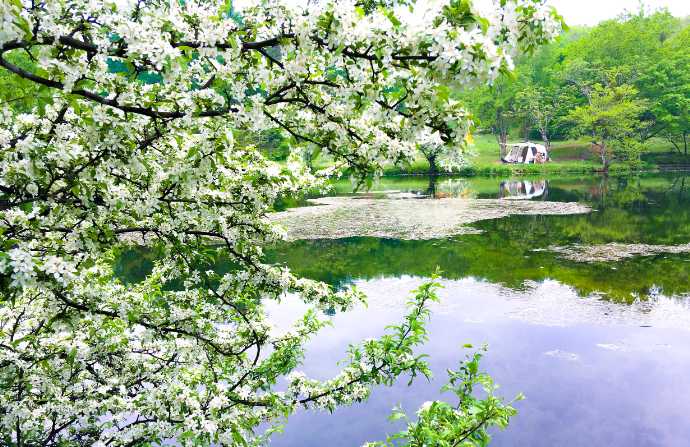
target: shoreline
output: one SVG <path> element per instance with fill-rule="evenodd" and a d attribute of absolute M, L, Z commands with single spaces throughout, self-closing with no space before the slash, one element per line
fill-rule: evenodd
<path fill-rule="evenodd" d="M 431 177 L 457 177 L 461 178 L 484 177 L 492 177 L 508 175 L 521 176 L 565 174 L 590 174 L 616 176 L 624 175 L 645 174 L 681 173 L 685 172 L 690 173 L 690 166 L 651 166 L 646 168 L 632 169 L 624 166 L 618 167 L 614 166 L 606 170 L 591 166 L 563 166 L 545 167 L 541 165 L 526 165 L 522 166 L 508 165 L 498 165 L 489 167 L 485 166 L 476 167 L 470 166 L 457 171 L 432 173 L 425 170 L 412 169 L 408 171 L 401 169 L 384 169 L 382 176 L 389 177 L 404 177 L 408 176 Z M 344 170 L 343 174 L 348 173 Z"/>

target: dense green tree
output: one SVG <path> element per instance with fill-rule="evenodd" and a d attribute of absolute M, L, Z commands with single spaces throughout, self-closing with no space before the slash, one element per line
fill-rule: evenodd
<path fill-rule="evenodd" d="M 550 150 L 551 144 L 550 130 L 558 109 L 559 95 L 557 90 L 538 87 L 539 86 L 530 85 L 516 93 L 516 97 L 517 109 L 523 113 L 527 118 L 529 123 L 537 129 L 547 149 Z"/>
<path fill-rule="evenodd" d="M 637 138 L 640 122 L 640 116 L 645 109 L 645 102 L 637 98 L 637 90 L 632 86 L 626 84 L 618 86 L 614 85 L 606 86 L 595 84 L 589 95 L 587 104 L 576 108 L 570 113 L 569 117 L 573 124 L 573 136 L 590 136 L 592 140 L 592 146 L 600 159 L 604 169 L 608 169 L 611 161 L 615 159 L 633 161 L 639 159 L 640 144 Z"/>
<path fill-rule="evenodd" d="M 643 7 L 636 13 L 627 13 L 591 28 L 579 27 L 571 29 L 557 40 L 517 60 L 515 74 L 498 80 L 492 86 L 461 93 L 463 100 L 470 104 L 480 129 L 496 136 L 502 154 L 510 134 L 542 139 L 548 147 L 552 140 L 582 135 L 582 121 L 577 127 L 572 117 L 591 108 L 593 101 L 610 112 L 621 90 L 603 94 L 606 87 L 627 85 L 634 88 L 635 109 L 634 126 L 625 139 L 617 138 L 618 159 L 635 160 L 651 138 L 661 137 L 680 154 L 687 154 L 690 136 L 690 74 L 687 69 L 690 62 L 690 28 L 687 21 L 673 16 L 665 10 L 651 12 Z M 608 160 L 615 148 L 596 145 L 598 156 Z"/>
<path fill-rule="evenodd" d="M 642 8 L 636 13 L 628 13 L 614 19 L 602 22 L 580 37 L 570 42 L 566 49 L 566 56 L 570 59 L 577 59 L 589 61 L 593 65 L 601 68 L 624 67 L 630 67 L 630 76 L 636 76 L 645 66 L 647 61 L 654 60 L 666 41 L 680 29 L 681 21 L 665 10 L 649 13 Z"/>
<path fill-rule="evenodd" d="M 690 132 L 690 73 L 688 69 L 690 62 L 690 26 L 686 26 L 682 31 L 665 41 L 658 58 L 649 64 L 638 82 L 642 95 L 651 101 L 651 112 L 654 116 L 657 133 L 669 141 L 678 152 L 688 155 L 688 140 Z"/>
<path fill-rule="evenodd" d="M 463 92 L 459 95 L 462 99 L 475 114 L 476 125 L 483 131 L 488 131 L 496 137 L 499 151 L 499 157 L 503 158 L 505 154 L 510 131 L 515 125 L 520 114 L 516 101 L 516 94 L 520 87 L 516 77 L 511 75 L 500 78 L 491 86 Z"/>

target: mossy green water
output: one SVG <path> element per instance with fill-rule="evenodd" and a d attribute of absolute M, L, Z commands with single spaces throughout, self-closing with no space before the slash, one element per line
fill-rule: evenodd
<path fill-rule="evenodd" d="M 532 200 L 582 203 L 594 209 L 592 213 L 569 215 L 519 215 L 475 222 L 471 226 L 482 233 L 427 239 L 400 240 L 395 238 L 353 237 L 341 239 L 301 240 L 277 245 L 267 250 L 265 261 L 286 264 L 297 274 L 325 281 L 337 287 L 355 280 L 409 275 L 427 277 L 439 267 L 447 279 L 473 277 L 516 289 L 524 287 L 526 281 L 556 280 L 575 289 L 582 296 L 599 293 L 609 300 L 629 302 L 660 292 L 670 296 L 690 294 L 690 254 L 661 252 L 647 256 L 635 256 L 611 262 L 577 262 L 566 258 L 549 247 L 594 246 L 611 243 L 665 245 L 671 246 L 690 243 L 690 178 L 682 175 L 648 175 L 632 177 L 550 177 L 543 195 Z M 499 195 L 502 179 L 475 179 L 441 178 L 434 181 L 433 194 L 445 197 L 494 198 Z M 139 280 L 151 269 L 155 254 L 149 251 L 133 250 L 122 254 L 116 266 L 116 272 L 126 280 Z M 381 197 L 386 190 L 423 195 L 429 193 L 429 179 L 422 177 L 394 177 L 379 179 L 367 197 Z M 333 194 L 352 193 L 352 184 L 345 179 L 334 183 Z M 220 252 L 215 263 L 203 267 L 226 271 L 232 267 Z M 337 215 L 327 224 L 337 229 Z M 373 220 L 366 224 L 376 227 L 377 221 Z M 544 178 L 532 177 L 533 183 Z"/>
<path fill-rule="evenodd" d="M 546 199 L 556 201 L 585 203 L 595 210 L 587 214 L 514 216 L 474 223 L 471 227 L 482 230 L 482 234 L 472 234 L 429 240 L 405 240 L 359 237 L 334 240 L 297 241 L 278 246 L 268 252 L 270 261 L 286 264 L 297 273 L 340 286 L 354 279 L 405 275 L 428 276 L 439 266 L 447 278 L 475 277 L 518 289 L 528 280 L 554 279 L 573 287 L 582 295 L 600 293 L 612 300 L 627 302 L 660 290 L 669 295 L 690 293 L 690 254 L 671 254 L 662 252 L 649 256 L 635 256 L 615 262 L 598 262 L 586 263 L 569 260 L 548 248 L 555 246 L 594 245 L 614 243 L 666 245 L 685 244 L 690 241 L 690 179 L 680 175 L 651 175 L 638 177 L 556 177 L 549 179 L 546 196 L 534 200 Z M 437 181 L 436 194 L 444 194 L 452 192 L 471 197 L 496 197 L 501 181 L 487 179 L 465 182 L 462 187 L 453 189 L 453 178 Z M 428 179 L 384 178 L 374 187 L 379 191 L 391 190 L 424 193 L 428 190 Z M 347 191 L 348 183 L 342 180 L 335 188 L 340 193 Z"/>

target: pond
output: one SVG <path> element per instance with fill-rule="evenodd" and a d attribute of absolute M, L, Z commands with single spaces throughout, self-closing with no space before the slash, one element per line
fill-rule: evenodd
<path fill-rule="evenodd" d="M 563 215 L 516 215 L 472 222 L 474 232 L 429 239 L 422 238 L 352 237 L 292 241 L 269 251 L 269 260 L 288 265 L 294 272 L 341 287 L 354 283 L 368 295 L 368 307 L 332 316 L 334 325 L 309 345 L 303 371 L 318 378 L 329 378 L 337 369 L 337 362 L 343 358 L 347 344 L 383 333 L 385 326 L 400 321 L 408 293 L 439 267 L 443 272 L 441 302 L 433 307 L 429 341 L 421 350 L 429 356 L 435 377 L 431 382 L 416 380 L 410 387 L 404 379 L 391 388 L 380 387 L 366 403 L 328 413 L 302 412 L 291 418 L 283 434 L 274 436 L 273 446 L 352 446 L 383 438 L 397 428 L 386 419 L 394 405 L 401 405 L 412 414 L 424 401 L 436 399 L 447 368 L 454 368 L 466 353 L 463 344 L 490 345 L 482 366 L 502 385 L 500 393 L 509 399 L 521 391 L 528 397 L 517 404 L 519 413 L 505 432 L 495 432 L 493 446 L 557 445 L 562 446 L 687 446 L 690 432 L 690 250 L 673 248 L 690 243 L 690 177 L 675 174 L 628 177 L 551 177 L 512 180 L 440 178 L 433 182 L 421 177 L 386 178 L 375 184 L 369 194 L 352 194 L 349 181 L 336 182 L 333 194 L 370 199 L 404 198 L 410 200 L 429 195 L 439 198 L 510 199 L 551 202 L 578 202 L 592 208 L 591 212 Z M 286 325 L 303 310 L 294 299 L 269 309 L 275 322 Z M 589 255 L 590 247 L 598 247 L 599 257 Z"/>
<path fill-rule="evenodd" d="M 400 428 L 386 419 L 394 406 L 400 405 L 411 414 L 425 401 L 437 399 L 448 368 L 455 368 L 468 351 L 462 345 L 490 346 L 481 366 L 501 385 L 500 394 L 510 399 L 521 391 L 528 398 L 516 404 L 519 412 L 506 431 L 494 433 L 493 446 L 687 446 L 690 439 L 690 226 L 690 176 L 675 174 L 626 177 L 456 178 L 397 177 L 380 179 L 367 193 L 353 193 L 349 180 L 336 181 L 330 197 L 319 199 L 322 205 L 285 211 L 293 236 L 293 240 L 267 250 L 267 261 L 287 265 L 297 274 L 326 282 L 338 288 L 354 284 L 368 295 L 368 304 L 345 314 L 330 312 L 333 324 L 307 346 L 306 362 L 301 369 L 312 377 L 324 379 L 334 376 L 349 344 L 382 334 L 386 326 L 400 322 L 409 293 L 439 268 L 442 272 L 441 302 L 432 306 L 429 341 L 419 351 L 429 354 L 434 380 L 417 379 L 410 387 L 403 377 L 395 386 L 376 388 L 367 402 L 336 410 L 334 414 L 301 411 L 289 419 L 284 432 L 273 437 L 272 446 L 354 446 L 381 439 Z M 132 281 L 142 277 L 151 268 L 151 255 L 134 252 L 121 256 L 115 271 Z M 298 300 L 289 296 L 279 304 L 269 304 L 270 319 L 279 327 L 289 325 L 306 310 Z M 396 218 L 383 224 L 371 216 L 392 210 Z M 439 217 L 457 219 L 457 226 L 438 226 Z M 310 204 L 300 199 L 287 205 Z M 408 228 L 396 234 L 397 225 Z"/>

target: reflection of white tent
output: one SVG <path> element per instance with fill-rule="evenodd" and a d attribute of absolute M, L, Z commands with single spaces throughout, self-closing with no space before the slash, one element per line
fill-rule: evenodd
<path fill-rule="evenodd" d="M 519 143 L 506 146 L 509 149 L 502 161 L 506 163 L 544 163 L 549 160 L 549 155 L 547 149 L 543 145 L 530 142 L 523 143 Z"/>
<path fill-rule="evenodd" d="M 538 197 L 545 196 L 547 188 L 547 180 L 539 180 L 533 181 L 523 180 L 521 181 L 505 181 L 500 183 L 499 190 L 499 198 L 505 199 L 522 200 L 526 200 Z"/>

